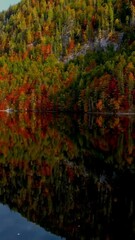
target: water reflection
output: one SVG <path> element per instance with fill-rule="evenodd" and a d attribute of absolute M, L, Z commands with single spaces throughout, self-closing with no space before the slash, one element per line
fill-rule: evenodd
<path fill-rule="evenodd" d="M 20 215 L 20 214 L 10 210 L 9 207 L 2 204 L 0 204 L 0 238 L 3 240 L 19 240 L 17 239 L 26 240 L 46 240 L 44 239 L 53 240 L 62 240 L 62 238 L 56 236 L 46 231 L 40 227 L 35 224 L 28 221 Z"/>
<path fill-rule="evenodd" d="M 135 155 L 135 121 L 133 117 L 127 116 L 93 116 L 85 115 L 80 117 L 76 116 L 54 115 L 36 115 L 32 113 L 27 114 L 25 113 L 7 115 L 4 113 L 0 113 L 1 124 L 0 125 L 0 201 L 4 204 L 8 204 L 9 207 L 19 212 L 29 220 L 36 223 L 56 235 L 70 239 L 97 239 L 135 239 L 135 163 L 134 159 Z"/>

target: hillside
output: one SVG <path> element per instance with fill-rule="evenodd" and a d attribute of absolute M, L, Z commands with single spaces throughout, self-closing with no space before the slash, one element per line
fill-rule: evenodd
<path fill-rule="evenodd" d="M 135 21 L 135 1 L 121 0 L 82 0 L 53 0 L 23 0 L 18 4 L 9 8 L 8 11 L 0 13 L 0 109 L 12 108 L 16 110 L 59 111 L 121 111 L 134 111 L 135 97 L 135 40 L 135 35 L 134 31 Z"/>

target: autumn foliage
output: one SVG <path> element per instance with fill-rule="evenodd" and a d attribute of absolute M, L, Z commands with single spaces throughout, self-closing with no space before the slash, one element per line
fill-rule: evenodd
<path fill-rule="evenodd" d="M 0 13 L 0 25 L 2 25 L 0 39 L 0 109 L 11 108 L 15 110 L 32 111 L 81 111 L 85 112 L 92 111 L 106 112 L 127 111 L 135 111 L 135 69 L 134 38 L 135 40 L 134 27 L 135 22 L 134 17 L 134 1 L 72 1 L 43 1 L 25 0 L 16 5 L 12 6 L 5 12 Z"/>

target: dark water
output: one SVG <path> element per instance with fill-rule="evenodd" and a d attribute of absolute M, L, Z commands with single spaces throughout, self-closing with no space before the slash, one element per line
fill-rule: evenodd
<path fill-rule="evenodd" d="M 10 114 L 0 113 L 0 217 L 0 239 L 5 240 L 57 240 L 61 239 L 82 240 L 87 240 L 135 239 L 135 120 L 133 116 L 91 116 L 87 115 L 79 116 L 54 115 L 48 114 L 41 115 L 30 113 Z"/>

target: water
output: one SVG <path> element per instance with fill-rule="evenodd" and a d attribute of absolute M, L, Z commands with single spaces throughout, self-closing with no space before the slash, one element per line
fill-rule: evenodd
<path fill-rule="evenodd" d="M 134 116 L 84 115 L 80 116 L 74 115 L 70 116 L 64 115 L 41 114 L 27 113 L 9 113 L 0 112 L 0 216 L 0 239 L 5 240 L 43 240 L 57 240 L 62 239 L 77 240 L 82 239 L 86 240 L 135 239 L 135 150 L 135 121 Z"/>
<path fill-rule="evenodd" d="M 46 239 L 53 240 L 59 240 L 63 238 L 59 237 L 58 237 L 51 233 L 46 231 L 42 228 L 34 223 L 33 223 L 29 221 L 18 213 L 11 210 L 10 210 L 8 206 L 1 204 L 0 205 L 0 238 L 3 240 L 8 240 L 6 239 L 12 240 L 16 239 L 35 240 L 39 239 L 42 240 Z"/>

